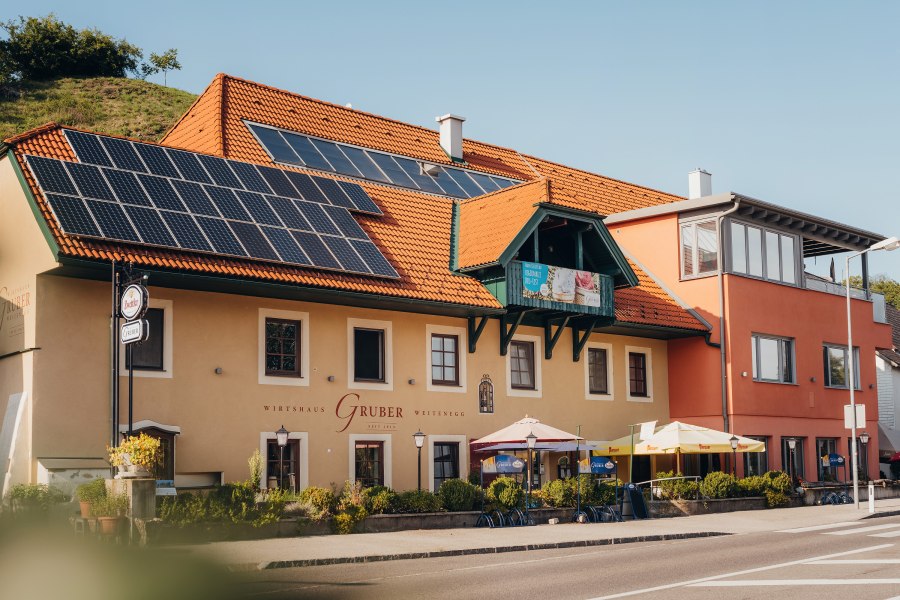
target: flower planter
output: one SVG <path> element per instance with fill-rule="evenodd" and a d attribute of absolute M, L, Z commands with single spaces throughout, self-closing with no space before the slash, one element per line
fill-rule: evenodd
<path fill-rule="evenodd" d="M 80 501 L 79 504 L 81 518 L 87 519 L 91 517 L 91 512 L 90 508 L 91 506 L 90 502 L 84 501 Z"/>
<path fill-rule="evenodd" d="M 98 519 L 100 527 L 100 533 L 103 535 L 114 535 L 118 532 L 118 528 L 120 520 L 120 517 L 99 517 Z"/>

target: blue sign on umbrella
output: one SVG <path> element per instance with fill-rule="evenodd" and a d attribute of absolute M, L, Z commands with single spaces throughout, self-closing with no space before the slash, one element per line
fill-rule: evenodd
<path fill-rule="evenodd" d="M 615 473 L 617 468 L 616 464 L 608 457 L 594 456 L 590 456 L 590 469 L 592 474 L 605 475 Z"/>
<path fill-rule="evenodd" d="M 827 455 L 829 466 L 834 467 L 843 467 L 845 464 L 845 460 L 843 456 L 833 453 Z"/>

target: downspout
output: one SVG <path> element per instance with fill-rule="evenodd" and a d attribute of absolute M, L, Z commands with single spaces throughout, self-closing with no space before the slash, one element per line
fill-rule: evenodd
<path fill-rule="evenodd" d="M 719 215 L 717 219 L 718 259 L 719 312 L 719 335 L 720 362 L 721 374 L 721 396 L 724 431 L 733 433 L 730 429 L 730 421 L 728 413 L 728 399 L 726 369 L 727 352 L 725 338 L 725 328 L 726 324 L 724 294 L 724 259 L 722 225 L 725 218 L 734 213 L 740 208 L 740 199 L 735 199 L 733 207 Z"/>

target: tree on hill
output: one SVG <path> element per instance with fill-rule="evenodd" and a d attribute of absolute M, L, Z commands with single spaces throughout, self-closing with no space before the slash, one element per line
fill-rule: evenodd
<path fill-rule="evenodd" d="M 150 64 L 143 64 L 141 67 L 141 74 L 143 78 L 162 71 L 164 76 L 164 85 L 167 85 L 167 72 L 171 70 L 181 70 L 181 65 L 177 58 L 177 49 L 172 48 L 161 54 L 151 53 L 150 58 Z"/>
<path fill-rule="evenodd" d="M 77 29 L 61 21 L 53 13 L 43 17 L 20 17 L 0 23 L 0 28 L 6 33 L 6 39 L 0 39 L 0 85 L 8 89 L 24 82 L 46 81 L 66 77 L 123 77 L 141 74 L 144 66 L 142 49 L 122 39 L 117 39 L 96 29 Z M 180 68 L 177 59 L 177 51 L 173 49 L 158 57 L 165 70 Z"/>

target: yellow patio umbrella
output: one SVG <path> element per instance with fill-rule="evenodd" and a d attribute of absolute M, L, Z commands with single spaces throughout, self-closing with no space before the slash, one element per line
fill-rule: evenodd
<path fill-rule="evenodd" d="M 591 441 L 587 442 L 595 447 L 591 449 L 594 456 L 627 456 L 631 453 L 632 435 L 627 435 L 611 441 Z M 639 452 L 637 446 L 640 440 L 636 433 L 634 439 L 635 448 L 634 455 L 646 455 L 651 453 L 643 451 Z"/>
<path fill-rule="evenodd" d="M 680 472 L 680 454 L 713 454 L 733 452 L 765 452 L 765 446 L 763 442 L 744 437 L 737 436 L 737 448 L 733 449 L 731 443 L 732 434 L 689 424 L 675 421 L 658 430 L 653 436 L 635 445 L 635 454 L 676 454 L 676 470 Z"/>

